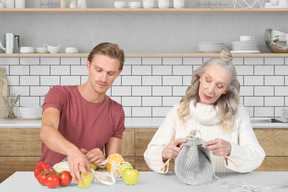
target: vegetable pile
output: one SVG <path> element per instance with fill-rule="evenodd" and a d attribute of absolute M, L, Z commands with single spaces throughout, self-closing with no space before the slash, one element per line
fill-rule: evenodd
<path fill-rule="evenodd" d="M 53 167 L 52 167 L 48 164 L 44 162 L 39 162 L 36 166 L 34 173 L 35 178 L 36 178 L 41 185 L 46 186 L 49 188 L 55 188 L 60 185 L 60 186 L 64 186 L 63 187 L 68 185 L 71 183 L 72 177 L 69 171 L 62 171 L 59 173 L 55 171 Z"/>

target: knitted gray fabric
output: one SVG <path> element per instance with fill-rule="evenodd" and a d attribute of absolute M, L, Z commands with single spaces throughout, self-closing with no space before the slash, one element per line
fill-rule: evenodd
<path fill-rule="evenodd" d="M 192 138 L 190 137 L 186 137 L 187 142 L 183 144 L 185 145 L 184 146 L 179 153 L 175 161 L 175 165 L 174 170 L 177 177 L 183 182 L 187 184 L 194 185 L 208 184 L 212 182 L 213 181 L 214 171 L 213 165 L 211 161 L 211 158 L 209 152 L 206 148 L 201 147 L 201 146 L 204 142 L 203 140 L 197 137 Z"/>

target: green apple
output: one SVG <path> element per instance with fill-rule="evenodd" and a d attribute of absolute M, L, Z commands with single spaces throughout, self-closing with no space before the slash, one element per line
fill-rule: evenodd
<path fill-rule="evenodd" d="M 90 168 L 94 170 L 94 172 L 97 168 L 98 167 L 97 164 L 94 164 L 90 163 Z"/>
<path fill-rule="evenodd" d="M 123 173 L 123 178 L 125 183 L 129 185 L 133 185 L 136 184 L 137 181 L 139 177 L 139 173 L 138 170 L 129 168 L 126 168 Z"/>
<path fill-rule="evenodd" d="M 88 188 L 90 185 L 93 178 L 91 173 L 87 171 L 86 174 L 87 172 L 87 176 L 85 179 L 82 173 L 81 171 L 80 173 L 82 181 L 82 183 L 79 183 L 78 181 L 78 186 L 81 188 Z"/>
<path fill-rule="evenodd" d="M 128 162 L 124 162 L 122 163 L 117 167 L 116 172 L 120 177 L 121 179 L 123 176 L 124 170 L 127 168 L 131 168 L 132 169 L 133 168 L 131 164 Z"/>

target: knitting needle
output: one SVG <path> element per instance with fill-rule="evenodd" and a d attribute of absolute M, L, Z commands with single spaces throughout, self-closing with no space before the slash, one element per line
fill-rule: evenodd
<path fill-rule="evenodd" d="M 242 167 L 242 164 L 237 162 L 228 156 L 226 156 L 224 157 L 228 159 L 235 164 L 240 167 Z M 193 138 L 194 136 L 191 134 L 185 131 L 185 133 L 189 135 L 189 136 Z M 198 130 L 199 130 L 199 129 L 198 128 Z M 196 131 L 197 131 L 197 130 L 196 129 Z"/>
<path fill-rule="evenodd" d="M 172 158 L 169 158 L 160 169 L 161 172 L 169 162 L 171 159 Z M 180 148 L 181 150 L 184 145 L 182 145 L 181 144 Z"/>

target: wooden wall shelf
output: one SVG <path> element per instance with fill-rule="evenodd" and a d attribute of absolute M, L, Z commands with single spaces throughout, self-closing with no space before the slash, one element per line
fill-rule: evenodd
<path fill-rule="evenodd" d="M 214 57 L 220 55 L 217 53 L 126 53 L 125 56 L 128 57 Z M 87 57 L 88 53 L 68 54 L 64 53 L 52 54 L 38 54 L 36 53 L 32 54 L 28 54 L 17 53 L 13 54 L 0 54 L 0 58 L 3 57 L 53 57 Z M 258 53 L 252 54 L 236 53 L 232 55 L 235 57 L 288 57 L 288 53 Z"/>
<path fill-rule="evenodd" d="M 288 14 L 288 8 L 230 8 L 184 8 L 180 9 L 172 8 L 162 9 L 156 8 L 148 9 L 140 8 L 136 9 L 126 8 L 121 9 L 111 8 L 98 8 L 72 9 L 68 8 L 64 9 L 56 8 L 27 8 L 23 9 L 0 9 L 0 15 L 3 15 L 32 14 L 44 15 L 49 14 L 148 14 L 146 15 L 155 14 Z"/>

